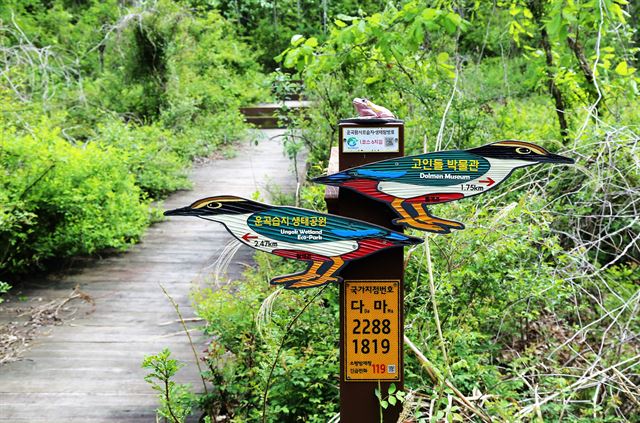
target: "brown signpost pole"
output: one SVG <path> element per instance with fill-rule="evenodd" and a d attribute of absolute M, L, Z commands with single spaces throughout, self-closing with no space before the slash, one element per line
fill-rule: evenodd
<path fill-rule="evenodd" d="M 374 391 L 380 387 L 382 399 L 386 397 L 390 385 L 394 383 L 399 391 L 403 388 L 403 248 L 393 248 L 353 262 L 342 273 L 344 281 L 340 288 L 340 419 L 341 423 L 376 423 L 380 421 L 380 402 Z M 339 122 L 339 147 L 333 149 L 329 167 L 329 174 L 376 161 L 404 156 L 404 122 L 395 119 L 350 119 Z M 399 227 L 390 223 L 397 217 L 387 205 L 346 189 L 327 187 L 326 199 L 329 213 L 358 219 L 400 231 Z M 384 423 L 397 422 L 402 406 L 401 402 L 382 410 Z"/>

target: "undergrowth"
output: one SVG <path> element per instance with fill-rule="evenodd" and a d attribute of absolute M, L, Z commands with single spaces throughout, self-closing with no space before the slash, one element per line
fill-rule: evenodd
<path fill-rule="evenodd" d="M 78 254 L 91 254 L 107 248 L 121 250 L 137 240 L 150 222 L 160 217 L 150 203 L 178 189 L 188 188 L 187 170 L 193 158 L 227 150 L 234 141 L 247 135 L 239 107 L 267 97 L 265 79 L 249 46 L 238 38 L 232 25 L 214 10 L 193 10 L 181 2 L 163 1 L 124 3 L 115 0 L 78 2 L 23 2 L 11 0 L 0 5 L 0 66 L 6 70 L 0 83 L 0 201 L 0 278 L 11 283 L 32 272 L 48 269 L 50 264 Z"/>

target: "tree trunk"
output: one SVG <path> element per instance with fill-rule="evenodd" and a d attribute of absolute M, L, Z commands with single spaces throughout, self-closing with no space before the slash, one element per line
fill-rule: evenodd
<path fill-rule="evenodd" d="M 593 101 L 596 102 L 595 109 L 596 115 L 600 115 L 601 107 L 604 103 L 604 98 L 601 93 L 599 94 L 595 83 L 595 79 L 591 68 L 584 53 L 584 48 L 577 40 L 569 36 L 567 40 L 569 47 L 573 51 L 576 58 L 588 84 L 589 84 L 589 93 Z"/>
<path fill-rule="evenodd" d="M 539 0 L 529 0 L 528 6 L 533 16 L 535 22 L 540 29 L 540 43 L 545 53 L 546 66 L 547 84 L 551 95 L 554 100 L 557 115 L 560 128 L 560 136 L 565 143 L 568 139 L 568 126 L 565 114 L 565 102 L 561 92 L 555 83 L 553 70 L 554 66 L 552 51 L 547 31 L 543 21 L 544 9 L 543 3 Z"/>

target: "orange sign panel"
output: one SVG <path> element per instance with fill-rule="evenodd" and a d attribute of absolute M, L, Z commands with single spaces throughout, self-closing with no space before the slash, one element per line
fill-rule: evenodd
<path fill-rule="evenodd" d="M 344 377 L 345 381 L 400 381 L 402 373 L 400 358 L 400 324 L 401 314 L 399 301 L 400 295 L 400 284 L 398 280 L 383 281 L 379 280 L 360 280 L 358 281 L 344 281 L 345 287 L 344 303 L 345 316 L 344 321 Z"/>

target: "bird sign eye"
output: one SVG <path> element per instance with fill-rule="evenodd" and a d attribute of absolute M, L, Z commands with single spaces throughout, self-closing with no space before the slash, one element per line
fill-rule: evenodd
<path fill-rule="evenodd" d="M 222 207 L 222 204 L 219 202 L 212 202 L 210 203 L 209 203 L 205 206 L 209 209 L 217 209 Z"/>
<path fill-rule="evenodd" d="M 526 155 L 531 153 L 531 150 L 528 148 L 522 147 L 518 147 L 517 149 L 516 147 L 516 152 L 520 154 Z"/>

